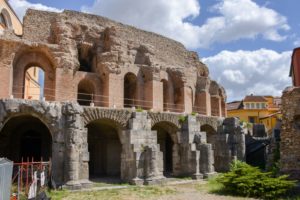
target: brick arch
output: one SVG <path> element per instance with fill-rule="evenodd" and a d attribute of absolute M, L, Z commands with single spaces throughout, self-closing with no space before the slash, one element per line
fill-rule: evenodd
<path fill-rule="evenodd" d="M 22 47 L 15 55 L 13 63 L 13 95 L 18 98 L 23 98 L 24 87 L 25 83 L 25 74 L 28 68 L 36 66 L 39 67 L 43 70 L 45 74 L 44 79 L 45 77 L 44 84 L 44 95 L 47 100 L 55 100 L 55 65 L 54 60 L 47 50 L 40 48 L 34 48 L 26 47 L 29 49 Z"/>
<path fill-rule="evenodd" d="M 125 129 L 127 126 L 128 122 L 132 115 L 132 111 L 128 110 L 123 110 L 96 108 L 88 107 L 84 107 L 84 111 L 82 115 L 84 123 L 85 126 L 94 121 L 101 119 L 107 119 L 112 121 L 116 123 L 121 129 Z"/>
<path fill-rule="evenodd" d="M 181 127 L 180 123 L 179 122 L 178 115 L 176 115 L 168 113 L 155 113 L 149 112 L 148 115 L 151 119 L 151 127 L 152 127 L 156 124 L 162 122 L 167 122 L 173 125 L 178 129 L 182 128 Z"/>

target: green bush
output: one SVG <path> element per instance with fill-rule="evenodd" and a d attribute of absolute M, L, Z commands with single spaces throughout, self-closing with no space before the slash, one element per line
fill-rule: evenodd
<path fill-rule="evenodd" d="M 185 122 L 187 120 L 187 116 L 184 116 L 182 115 L 178 117 L 179 124 L 180 122 L 181 124 Z"/>
<path fill-rule="evenodd" d="M 216 180 L 221 183 L 223 187 L 224 192 L 231 194 L 249 197 L 256 197 L 266 199 L 275 199 L 283 195 L 289 190 L 295 186 L 295 181 L 287 180 L 287 176 L 272 177 L 272 172 L 262 172 L 259 168 L 251 166 L 243 162 L 239 161 L 234 161 L 236 162 L 232 163 L 230 171 L 221 175 Z"/>
<path fill-rule="evenodd" d="M 136 108 L 136 112 L 143 112 L 144 111 L 141 107 L 137 107 L 139 108 Z"/>

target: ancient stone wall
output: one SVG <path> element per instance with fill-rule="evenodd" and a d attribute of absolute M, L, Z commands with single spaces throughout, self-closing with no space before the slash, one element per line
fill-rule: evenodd
<path fill-rule="evenodd" d="M 46 160 L 51 158 L 53 178 L 58 185 L 63 184 L 71 188 L 80 188 L 88 186 L 92 178 L 91 174 L 93 166 L 99 162 L 93 155 L 103 156 L 106 151 L 99 151 L 91 148 L 97 137 L 103 138 L 105 134 L 109 133 L 106 137 L 112 138 L 110 130 L 116 130 L 121 147 L 119 156 L 112 142 L 107 149 L 115 159 L 120 159 L 116 166 L 112 160 L 101 160 L 109 165 L 110 173 L 119 173 L 121 180 L 135 184 L 152 184 L 164 181 L 166 176 L 189 176 L 196 178 L 209 177 L 215 173 L 215 158 L 226 167 L 234 159 L 243 159 L 243 140 L 242 133 L 237 132 L 238 127 L 222 123 L 222 119 L 214 117 L 198 117 L 190 115 L 183 118 L 179 115 L 170 113 L 162 114 L 147 112 L 139 112 L 129 109 L 112 109 L 92 107 L 83 107 L 76 103 L 37 101 L 17 99 L 2 99 L 0 103 L 0 156 L 10 158 L 16 161 L 23 155 L 19 148 L 25 144 L 22 138 L 23 130 L 33 131 L 38 134 L 48 132 L 51 139 L 42 143 L 43 148 L 51 152 L 45 153 L 41 150 L 41 156 L 47 156 Z M 213 144 L 207 143 L 207 134 L 213 134 L 209 132 L 205 132 L 200 130 L 203 125 L 219 130 L 215 134 L 216 139 Z M 89 139 L 95 128 L 98 136 L 91 141 Z M 33 153 L 39 153 L 38 146 Z M 227 132 L 220 130 L 221 125 Z M 165 137 L 170 137 L 169 143 Z M 35 130 L 29 127 L 36 127 Z M 223 141 L 223 137 L 228 138 Z M 109 126 L 113 128 L 108 130 Z"/>
<path fill-rule="evenodd" d="M 280 169 L 282 173 L 290 174 L 292 178 L 300 179 L 300 153 L 299 155 L 300 147 L 300 139 L 299 135 L 300 131 L 300 108 L 299 104 L 300 100 L 300 87 L 291 87 L 286 89 L 283 93 L 282 100 L 282 113 L 283 113 L 281 134 L 280 151 Z"/>

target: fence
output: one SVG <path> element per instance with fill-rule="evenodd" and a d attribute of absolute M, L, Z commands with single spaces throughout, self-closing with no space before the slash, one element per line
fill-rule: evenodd
<path fill-rule="evenodd" d="M 132 107 L 141 108 L 145 110 L 150 110 L 154 107 L 162 107 L 161 110 L 166 111 L 180 113 L 184 112 L 185 110 L 184 102 L 177 102 L 179 103 L 160 101 L 151 101 L 142 99 L 134 98 L 129 98 L 113 97 L 91 93 L 82 93 L 61 91 L 54 89 L 47 88 L 43 88 L 44 92 L 44 97 L 40 96 L 40 93 L 35 93 L 35 87 L 29 87 L 34 90 L 31 90 L 27 95 L 34 97 L 39 96 L 39 98 L 32 100 L 39 100 L 44 98 L 45 100 L 50 101 L 55 100 L 55 95 L 61 95 L 66 96 L 71 98 L 70 101 L 75 101 L 79 102 L 82 106 L 88 106 L 92 105 L 100 107 L 110 107 L 107 105 L 113 104 L 113 107 L 121 107 L 130 108 Z M 24 91 L 24 86 L 14 86 L 14 91 L 13 95 L 17 98 L 25 98 Z M 193 105 L 192 109 L 193 112 L 206 115 L 207 111 L 205 106 L 199 106 Z M 220 116 L 220 108 L 213 105 L 211 109 L 212 116 Z M 222 113 L 223 115 L 226 113 Z"/>
<path fill-rule="evenodd" d="M 51 162 L 45 162 L 41 161 L 39 162 L 29 161 L 29 159 L 25 162 L 18 163 L 14 163 L 13 170 L 13 175 L 12 182 L 14 186 L 13 195 L 12 199 L 20 199 L 21 195 L 23 198 L 24 196 L 29 199 L 35 199 L 35 197 L 37 197 L 46 190 L 51 180 Z"/>
<path fill-rule="evenodd" d="M 4 158 L 0 158 L 0 200 L 8 200 L 10 199 L 10 195 L 12 176 L 13 166 L 13 162 L 8 160 Z"/>

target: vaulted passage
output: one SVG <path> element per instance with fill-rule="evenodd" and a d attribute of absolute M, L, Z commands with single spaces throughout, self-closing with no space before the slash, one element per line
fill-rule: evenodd
<path fill-rule="evenodd" d="M 171 124 L 167 122 L 161 122 L 156 124 L 155 124 L 152 129 L 157 131 L 157 139 L 158 143 L 160 146 L 160 150 L 163 154 L 163 172 L 164 176 L 172 176 L 174 173 L 174 169 L 177 163 L 178 155 L 178 149 L 176 132 L 176 128 Z"/>
<path fill-rule="evenodd" d="M 118 130 L 116 125 L 112 122 L 108 120 L 103 119 L 101 120 L 97 120 L 87 125 L 88 131 L 88 142 L 90 155 L 89 170 L 90 178 L 113 177 L 120 177 L 121 159 L 121 154 L 122 148 L 120 140 L 118 134 Z"/>
<path fill-rule="evenodd" d="M 7 157 L 15 162 L 19 162 L 28 160 L 41 161 L 41 160 L 46 161 L 50 160 L 51 154 L 52 138 L 50 132 L 44 123 L 37 118 L 30 116 L 26 116 L 13 117 L 6 123 L 4 127 L 0 133 L 0 157 Z"/>

